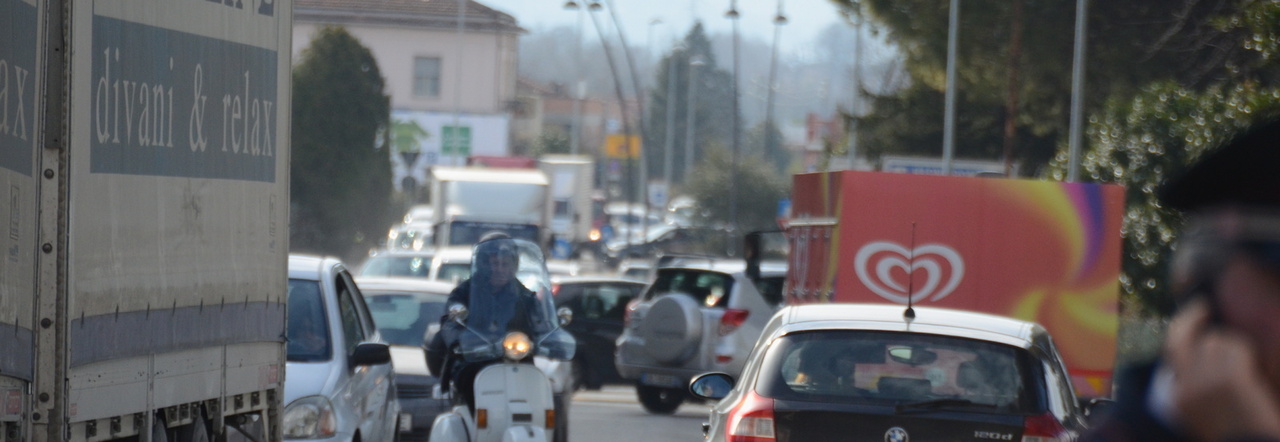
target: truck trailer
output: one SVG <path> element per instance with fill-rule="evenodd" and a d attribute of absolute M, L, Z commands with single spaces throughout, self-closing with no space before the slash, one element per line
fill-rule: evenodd
<path fill-rule="evenodd" d="M 985 312 L 1040 323 L 1051 333 L 1068 366 L 1076 392 L 1085 397 L 1109 396 L 1116 346 L 1121 248 L 1120 230 L 1124 212 L 1124 195 L 1122 186 L 1003 178 L 942 176 L 876 172 L 841 171 L 795 175 L 793 183 L 793 207 L 784 230 L 789 250 L 784 292 L 787 303 L 858 302 L 942 307 Z"/>
<path fill-rule="evenodd" d="M 241 432 L 262 441 L 281 441 L 287 288 L 291 1 L 228 2 L 0 0 L 0 184 L 5 196 L 0 215 L 7 225 L 0 265 L 0 439 L 5 441 L 220 440 Z"/>

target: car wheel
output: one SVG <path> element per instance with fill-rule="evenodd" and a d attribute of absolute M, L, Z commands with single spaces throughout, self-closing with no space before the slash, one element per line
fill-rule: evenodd
<path fill-rule="evenodd" d="M 693 297 L 678 293 L 662 296 L 655 301 L 636 328 L 637 335 L 645 340 L 644 351 L 658 363 L 672 366 L 676 366 L 684 363 L 694 355 L 700 342 L 703 325 L 702 311 Z"/>
<path fill-rule="evenodd" d="M 669 415 L 674 413 L 684 400 L 687 394 L 683 389 L 664 388 L 640 385 L 637 385 L 636 389 L 638 398 L 645 410 L 653 414 Z"/>

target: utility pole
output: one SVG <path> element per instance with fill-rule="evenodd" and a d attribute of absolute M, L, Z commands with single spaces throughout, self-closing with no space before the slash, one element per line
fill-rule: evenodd
<path fill-rule="evenodd" d="M 737 234 L 738 228 L 737 210 L 738 188 L 738 173 L 740 142 L 739 91 L 740 66 L 739 41 L 739 13 L 736 7 L 737 1 L 731 0 L 730 10 L 725 15 L 733 21 L 733 61 L 732 138 L 731 171 L 730 169 L 729 221 L 727 245 L 732 243 L 732 238 Z M 727 246 L 732 257 L 734 248 Z"/>

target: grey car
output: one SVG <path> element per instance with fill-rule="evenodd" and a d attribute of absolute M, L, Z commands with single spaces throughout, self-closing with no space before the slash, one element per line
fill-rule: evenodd
<path fill-rule="evenodd" d="M 989 314 L 918 306 L 907 313 L 906 306 L 883 304 L 821 304 L 786 307 L 773 316 L 752 352 L 740 377 L 717 372 L 696 377 L 689 388 L 695 396 L 718 401 L 703 429 L 709 441 L 748 440 L 1015 440 L 1058 441 L 1073 440 L 1087 425 L 1086 417 L 1093 404 L 1077 400 L 1064 363 L 1046 330 L 1038 324 Z"/>
<path fill-rule="evenodd" d="M 740 373 L 746 361 L 747 355 L 769 319 L 777 309 L 781 300 L 781 292 L 765 291 L 746 275 L 746 264 L 739 260 L 716 259 L 692 257 L 669 257 L 660 261 L 655 278 L 642 295 L 628 307 L 625 327 L 617 342 L 615 365 L 622 378 L 635 382 L 639 401 L 647 411 L 657 414 L 671 414 L 688 398 L 687 385 L 694 376 L 709 371 Z M 762 268 L 760 281 L 773 281 L 783 276 L 781 268 Z"/>

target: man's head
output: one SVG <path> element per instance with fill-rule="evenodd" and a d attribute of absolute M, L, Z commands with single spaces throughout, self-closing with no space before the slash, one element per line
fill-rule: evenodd
<path fill-rule="evenodd" d="M 1246 335 L 1254 345 L 1273 388 L 1280 388 L 1280 322 L 1274 319 L 1280 315 L 1280 169 L 1280 120 L 1270 120 L 1245 133 L 1208 155 L 1185 173 L 1161 189 L 1161 198 L 1166 205 L 1185 212 L 1188 224 L 1179 238 L 1172 265 L 1173 286 L 1181 304 L 1200 298 L 1208 301 L 1217 321 Z"/>
<path fill-rule="evenodd" d="M 508 235 L 501 233 L 492 233 L 484 235 L 476 245 L 473 257 L 473 265 L 477 277 L 488 279 L 488 283 L 493 287 L 500 287 L 506 285 L 513 279 L 519 264 L 519 258 L 515 243 Z"/>

